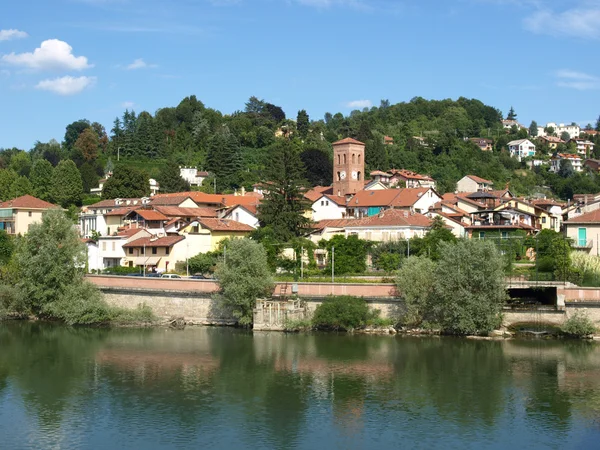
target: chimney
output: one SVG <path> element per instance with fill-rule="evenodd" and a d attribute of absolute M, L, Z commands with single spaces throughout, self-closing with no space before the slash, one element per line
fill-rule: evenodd
<path fill-rule="evenodd" d="M 242 185 L 240 192 L 241 192 L 241 196 L 245 196 L 246 192 L 244 187 Z"/>

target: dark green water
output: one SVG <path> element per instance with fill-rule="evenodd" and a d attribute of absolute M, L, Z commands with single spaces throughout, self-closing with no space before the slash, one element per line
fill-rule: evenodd
<path fill-rule="evenodd" d="M 63 449 L 248 448 L 277 449 L 481 448 L 600 448 L 600 346 L 590 342 L 522 341 L 495 342 L 448 338 L 409 338 L 380 336 L 253 334 L 229 329 L 196 328 L 179 331 L 161 329 L 141 330 L 106 330 L 74 329 L 44 324 L 0 323 L 0 449 L 42 448 Z"/>

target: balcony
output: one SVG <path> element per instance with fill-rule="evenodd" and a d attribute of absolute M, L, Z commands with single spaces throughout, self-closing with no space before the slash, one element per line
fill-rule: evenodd
<path fill-rule="evenodd" d="M 573 249 L 591 249 L 593 246 L 593 240 L 575 239 L 574 239 L 571 245 Z"/>

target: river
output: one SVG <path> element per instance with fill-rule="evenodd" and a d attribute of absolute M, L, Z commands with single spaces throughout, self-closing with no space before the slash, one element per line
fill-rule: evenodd
<path fill-rule="evenodd" d="M 592 342 L 527 340 L 483 341 L 454 338 L 429 338 L 319 334 L 254 333 L 225 328 L 151 329 L 75 329 L 52 324 L 0 322 L 0 449 L 69 449 L 258 448 L 262 449 L 491 448 L 600 448 L 600 346 Z"/>

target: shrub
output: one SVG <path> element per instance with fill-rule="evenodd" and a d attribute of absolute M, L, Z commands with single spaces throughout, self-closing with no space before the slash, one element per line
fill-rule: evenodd
<path fill-rule="evenodd" d="M 351 330 L 366 325 L 369 315 L 368 305 L 363 299 L 350 296 L 330 296 L 320 305 L 316 309 L 313 316 L 312 322 L 315 328 L 319 329 L 336 330 Z"/>
<path fill-rule="evenodd" d="M 363 273 L 366 269 L 366 264 L 367 252 L 371 244 L 367 241 L 359 239 L 356 235 L 345 237 L 340 235 L 336 235 L 327 241 L 323 240 L 319 242 L 319 247 L 328 249 L 329 257 L 328 265 L 325 270 L 329 273 L 331 273 L 332 248 L 334 248 L 334 269 L 335 273 L 340 275 L 354 273 Z"/>
<path fill-rule="evenodd" d="M 304 331 L 308 331 L 312 329 L 312 323 L 309 319 L 289 320 L 289 319 L 285 321 L 284 326 L 285 331 L 292 332 Z"/>
<path fill-rule="evenodd" d="M 561 328 L 561 330 L 565 335 L 573 337 L 578 337 L 580 338 L 592 335 L 596 332 L 596 328 L 585 312 L 581 311 L 577 311 L 567 319 Z"/>
<path fill-rule="evenodd" d="M 436 264 L 428 258 L 421 256 L 414 256 L 408 258 L 399 270 L 396 280 L 397 289 L 404 302 L 404 311 L 400 321 L 407 325 L 420 325 L 424 318 L 424 315 L 430 304 L 435 282 L 434 273 Z"/>
<path fill-rule="evenodd" d="M 132 273 L 139 273 L 142 271 L 140 267 L 114 266 L 116 267 L 112 267 L 106 268 L 103 271 L 104 274 L 115 275 L 124 275 Z"/>

